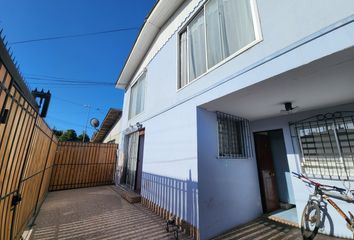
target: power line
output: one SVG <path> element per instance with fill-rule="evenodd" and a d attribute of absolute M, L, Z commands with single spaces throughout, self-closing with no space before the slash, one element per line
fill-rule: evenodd
<path fill-rule="evenodd" d="M 82 107 L 83 107 L 87 104 L 84 104 L 80 103 L 65 99 L 60 97 L 54 96 L 52 96 L 52 98 L 57 99 L 57 100 L 69 103 L 75 105 Z M 92 106 L 94 107 L 93 109 L 97 111 L 101 111 L 101 107 L 102 109 L 103 107 L 96 106 Z"/>
<path fill-rule="evenodd" d="M 49 37 L 38 38 L 25 40 L 12 42 L 8 44 L 14 45 L 19 44 L 31 43 L 33 42 L 46 41 L 55 40 L 73 38 L 78 38 L 82 37 L 98 35 L 112 33 L 117 32 L 130 31 L 134 30 L 138 30 L 141 28 L 137 27 L 132 27 L 128 28 L 122 28 L 109 30 L 105 31 L 101 31 L 85 33 L 75 34 L 69 35 L 65 35 Z"/>
<path fill-rule="evenodd" d="M 74 80 L 56 79 L 45 78 L 31 77 L 26 77 L 26 79 L 37 80 L 42 81 L 40 82 L 46 81 L 53 82 L 66 83 L 70 83 L 87 84 L 99 84 L 114 85 L 114 83 L 112 82 L 108 82 L 90 81 L 80 81 Z"/>

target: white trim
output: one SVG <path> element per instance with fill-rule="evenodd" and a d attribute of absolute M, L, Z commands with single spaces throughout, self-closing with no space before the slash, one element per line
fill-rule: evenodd
<path fill-rule="evenodd" d="M 192 80 L 190 80 L 189 75 L 189 65 L 188 61 L 189 59 L 187 56 L 187 64 L 188 70 L 187 72 L 188 76 L 187 83 L 183 87 L 177 88 L 180 84 L 180 52 L 178 48 L 178 58 L 177 65 L 178 63 L 177 72 L 177 82 L 176 86 L 177 86 L 176 92 L 179 92 L 187 86 L 203 77 L 215 69 L 216 69 L 227 62 L 244 52 L 255 45 L 263 41 L 262 33 L 261 30 L 259 14 L 256 2 L 256 0 L 249 0 L 250 2 L 251 11 L 253 23 L 253 27 L 255 38 L 255 40 L 246 45 L 242 48 L 237 51 L 224 59 L 210 68 L 208 68 L 208 64 L 207 57 L 208 56 L 206 34 L 205 8 L 205 6 L 212 0 L 208 0 L 203 3 L 204 4 L 200 7 L 203 8 L 204 14 L 204 31 L 206 46 L 205 44 L 206 67 L 206 72 L 205 72 L 199 76 Z M 177 32 L 178 36 L 177 39 L 178 43 L 180 40 L 179 36 L 185 29 L 187 32 L 187 54 L 188 52 L 188 30 L 190 22 L 192 22 L 195 17 L 200 13 L 201 9 L 198 9 L 194 15 L 186 22 L 185 26 L 181 28 L 181 30 Z M 176 45 L 180 48 L 180 43 Z"/>
<path fill-rule="evenodd" d="M 135 85 L 135 84 L 143 75 L 147 73 L 147 69 L 146 67 L 134 78 L 136 79 L 132 79 L 134 80 L 130 82 L 127 88 L 127 89 L 130 88 Z"/>
<path fill-rule="evenodd" d="M 144 69 L 129 86 L 130 90 L 129 99 L 128 119 L 129 122 L 131 120 L 142 114 L 145 110 L 145 102 L 146 96 L 147 90 L 146 92 L 147 80 L 147 70 L 145 67 Z M 142 102 L 142 107 L 143 107 L 141 112 L 133 116 L 129 116 L 131 115 L 131 107 L 132 89 L 137 82 L 144 77 L 144 84 L 143 88 L 144 94 L 144 99 L 142 99 L 143 103 Z"/>

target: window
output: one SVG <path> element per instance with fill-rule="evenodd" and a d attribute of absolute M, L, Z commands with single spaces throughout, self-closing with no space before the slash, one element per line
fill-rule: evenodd
<path fill-rule="evenodd" d="M 179 89 L 198 77 L 223 60 L 237 53 L 242 52 L 245 47 L 258 41 L 254 26 L 255 18 L 252 9 L 252 4 L 253 0 L 209 0 L 202 9 L 187 26 L 185 30 L 181 32 L 179 37 L 180 65 Z"/>
<path fill-rule="evenodd" d="M 249 125 L 247 120 L 238 117 L 223 113 L 217 111 L 218 136 L 219 158 L 247 158 L 251 157 L 250 144 L 249 129 Z"/>
<path fill-rule="evenodd" d="M 298 143 L 299 149 L 301 156 L 301 164 L 303 172 L 309 176 L 314 177 L 336 179 L 354 179 L 354 112 L 336 112 L 317 116 L 291 124 L 292 129 L 295 134 L 293 139 Z"/>
<path fill-rule="evenodd" d="M 130 119 L 142 112 L 144 109 L 145 88 L 145 74 L 139 77 L 139 78 L 134 84 L 131 88 L 130 100 L 129 113 L 129 119 Z"/>

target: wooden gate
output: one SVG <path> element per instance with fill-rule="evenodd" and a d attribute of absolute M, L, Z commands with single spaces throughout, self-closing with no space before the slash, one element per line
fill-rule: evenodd
<path fill-rule="evenodd" d="M 49 190 L 51 191 L 86 187 L 90 187 L 102 185 L 113 184 L 114 175 L 117 156 L 116 152 L 119 145 L 113 144 L 83 143 L 75 142 L 59 142 L 57 152 L 55 159 L 54 167 Z"/>
<path fill-rule="evenodd" d="M 49 178 L 56 149 L 56 141 L 50 129 L 43 120 L 38 115 L 38 108 L 36 103 L 30 92 L 18 72 L 2 41 L 0 41 L 0 239 L 19 239 L 24 229 L 31 221 L 38 211 L 40 204 L 45 197 L 48 187 Z"/>

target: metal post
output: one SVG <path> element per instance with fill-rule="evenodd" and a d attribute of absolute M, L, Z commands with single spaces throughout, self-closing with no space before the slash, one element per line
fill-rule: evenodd
<path fill-rule="evenodd" d="M 86 122 L 85 129 L 83 133 L 83 142 L 82 140 L 83 144 L 85 142 L 85 138 L 87 130 L 87 128 L 89 120 L 90 113 L 91 109 L 91 105 L 85 105 L 83 106 L 88 108 L 88 113 Z"/>

